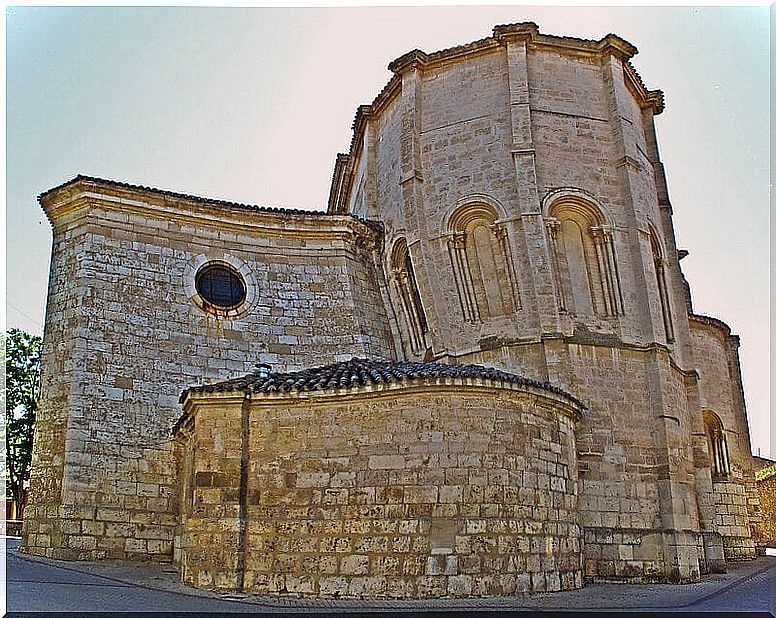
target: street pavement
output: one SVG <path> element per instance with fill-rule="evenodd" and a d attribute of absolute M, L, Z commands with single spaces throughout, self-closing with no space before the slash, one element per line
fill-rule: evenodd
<path fill-rule="evenodd" d="M 18 552 L 19 539 L 6 538 L 7 612 L 147 612 L 154 614 L 170 612 L 247 613 L 291 613 L 312 614 L 388 612 L 410 613 L 436 613 L 469 615 L 499 611 L 584 612 L 620 611 L 681 612 L 758 612 L 776 614 L 776 557 L 765 557 L 732 565 L 728 573 L 705 576 L 699 583 L 681 585 L 663 584 L 591 584 L 579 590 L 502 598 L 446 599 L 411 601 L 398 600 L 308 599 L 285 596 L 263 596 L 209 593 L 180 585 L 174 565 L 132 564 L 116 562 L 68 562 L 32 557 Z"/>

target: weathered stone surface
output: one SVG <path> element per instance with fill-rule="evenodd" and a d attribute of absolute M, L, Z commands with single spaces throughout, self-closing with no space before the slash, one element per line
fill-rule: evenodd
<path fill-rule="evenodd" d="M 696 315 L 688 308 L 653 119 L 663 111 L 662 93 L 647 89 L 629 61 L 636 49 L 612 34 L 597 42 L 548 36 L 528 23 L 495 27 L 492 37 L 439 53 L 411 52 L 390 64 L 395 75 L 371 105 L 358 108 L 351 151 L 337 158 L 327 214 L 260 208 L 80 176 L 39 198 L 54 230 L 44 343 L 41 397 L 22 550 L 55 558 L 176 560 L 191 585 L 222 589 L 236 587 L 273 593 L 405 597 L 506 594 L 579 587 L 583 578 L 690 581 L 732 559 L 751 557 L 768 535 L 751 456 L 736 337 L 720 320 Z M 588 407 L 573 430 L 542 424 L 558 412 L 539 391 L 491 383 L 493 401 L 475 404 L 483 379 L 472 374 L 453 387 L 446 376 L 423 392 L 378 382 L 346 379 L 315 419 L 317 384 L 273 384 L 273 392 L 201 389 L 195 415 L 181 417 L 181 391 L 248 374 L 260 362 L 277 375 L 355 358 L 484 365 L 564 390 Z M 197 272 L 214 263 L 231 270 L 244 282 L 245 300 L 217 310 L 196 288 Z M 255 411 L 275 396 L 298 398 L 261 421 Z M 377 415 L 371 398 L 377 394 L 395 405 Z"/>
<path fill-rule="evenodd" d="M 533 556 L 538 572 L 552 571 L 554 588 L 576 587 L 581 575 L 581 529 L 578 524 L 574 424 L 583 408 L 563 394 L 515 383 L 502 386 L 487 383 L 462 390 L 460 382 L 445 384 L 416 380 L 397 385 L 372 384 L 349 390 L 348 401 L 342 401 L 337 391 L 254 394 L 247 410 L 240 395 L 190 391 L 184 401 L 186 415 L 177 435 L 185 471 L 181 479 L 182 501 L 181 558 L 183 580 L 195 586 L 206 578 L 212 588 L 235 588 L 240 578 L 254 582 L 247 589 L 261 593 L 271 592 L 272 582 L 257 575 L 285 574 L 287 592 L 365 596 L 385 595 L 388 587 L 414 591 L 419 596 L 503 595 L 513 592 L 512 578 L 501 578 Z M 332 459 L 352 472 L 356 487 L 375 490 L 373 450 L 397 452 L 410 445 L 439 443 L 438 452 L 401 460 L 403 475 L 389 476 L 371 504 L 365 507 L 355 494 L 330 487 Z M 210 488 L 191 481 L 204 474 L 221 475 L 239 457 L 249 470 L 243 494 L 271 492 L 273 499 L 256 505 L 244 502 L 238 511 L 223 512 L 224 497 L 210 499 Z M 511 474 L 539 470 L 550 479 L 542 496 L 505 491 Z M 211 447 L 222 425 L 242 418 L 246 439 L 231 450 L 216 451 Z M 459 486 L 414 484 L 419 475 L 430 471 L 465 479 L 465 485 L 479 490 L 462 493 Z M 465 452 L 481 446 L 487 454 L 489 475 L 483 475 L 482 460 L 450 452 L 450 443 L 461 443 Z M 237 560 L 231 554 L 232 530 L 247 530 L 237 541 Z M 285 440 L 274 439 L 284 426 L 294 428 Z M 240 482 L 240 469 L 231 469 L 232 484 Z M 278 475 L 288 480 L 283 487 L 271 487 Z M 418 420 L 418 410 L 428 411 L 428 420 Z M 215 575 L 230 573 L 220 587 Z M 329 560 L 327 569 L 319 568 L 321 558 Z M 549 459 L 557 462 L 550 472 L 545 462 Z M 433 509 L 442 504 L 448 507 L 443 513 Z M 296 580 L 305 573 L 304 586 Z"/>

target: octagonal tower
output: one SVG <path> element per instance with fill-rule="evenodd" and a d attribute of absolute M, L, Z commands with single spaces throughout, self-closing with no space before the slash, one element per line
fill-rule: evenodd
<path fill-rule="evenodd" d="M 386 226 L 382 262 L 387 282 L 386 303 L 393 316 L 397 358 L 485 364 L 556 384 L 580 397 L 591 409 L 577 430 L 588 576 L 691 579 L 723 563 L 723 547 L 753 549 L 751 535 L 741 528 L 725 537 L 714 526 L 710 455 L 705 439 L 693 343 L 664 173 L 657 149 L 654 116 L 663 112 L 663 92 L 647 89 L 629 60 L 638 50 L 612 33 L 597 41 L 542 35 L 534 23 L 496 26 L 490 38 L 430 54 L 415 49 L 388 65 L 394 76 L 372 104 L 358 108 L 350 152 L 337 157 L 328 211 L 379 220 Z M 747 463 L 740 459 L 741 488 Z M 734 384 L 734 370 L 724 378 Z"/>

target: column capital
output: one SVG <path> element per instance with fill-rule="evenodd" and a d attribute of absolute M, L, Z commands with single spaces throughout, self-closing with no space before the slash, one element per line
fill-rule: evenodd
<path fill-rule="evenodd" d="M 494 222 L 490 227 L 493 232 L 495 236 L 499 241 L 503 240 L 507 236 L 507 232 L 506 225 L 502 222 Z"/>
<path fill-rule="evenodd" d="M 455 249 L 462 249 L 465 247 L 466 239 L 466 234 L 463 232 L 456 232 L 448 235 L 448 242 L 451 247 Z"/>
<path fill-rule="evenodd" d="M 594 238 L 599 238 L 607 241 L 611 241 L 613 237 L 614 231 L 614 226 L 608 225 L 593 225 L 589 229 Z"/>

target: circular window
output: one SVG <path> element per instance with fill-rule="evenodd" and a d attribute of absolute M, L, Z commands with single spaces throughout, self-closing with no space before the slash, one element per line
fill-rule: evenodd
<path fill-rule="evenodd" d="M 226 311 L 234 309 L 245 301 L 246 295 L 246 286 L 242 277 L 232 268 L 223 263 L 205 265 L 197 274 L 195 280 L 196 290 L 206 303 L 205 308 L 217 311 Z"/>

